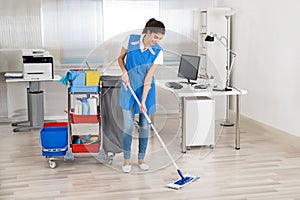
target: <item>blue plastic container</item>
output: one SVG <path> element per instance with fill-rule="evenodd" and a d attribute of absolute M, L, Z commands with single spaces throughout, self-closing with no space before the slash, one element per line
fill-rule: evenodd
<path fill-rule="evenodd" d="M 57 127 L 53 126 L 55 127 L 46 127 L 42 128 L 40 132 L 40 136 L 42 148 L 42 155 L 45 156 L 54 156 L 52 157 L 59 156 L 64 156 L 66 153 L 68 149 L 68 127 L 66 126 Z"/>

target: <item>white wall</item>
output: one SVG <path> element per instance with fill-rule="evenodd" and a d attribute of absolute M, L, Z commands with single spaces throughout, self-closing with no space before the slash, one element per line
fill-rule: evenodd
<path fill-rule="evenodd" d="M 248 95 L 242 99 L 242 114 L 260 122 L 270 125 L 294 135 L 300 136 L 299 116 L 300 106 L 300 96 L 299 89 L 300 81 L 299 77 L 300 71 L 300 60 L 299 56 L 300 48 L 300 27 L 297 21 L 300 17 L 299 7 L 300 1 L 296 0 L 263 0 L 245 0 L 241 1 L 235 0 L 218 0 L 218 6 L 228 6 L 238 11 L 234 16 L 232 20 L 232 48 L 237 52 L 237 56 L 233 73 L 233 85 L 248 90 Z"/>

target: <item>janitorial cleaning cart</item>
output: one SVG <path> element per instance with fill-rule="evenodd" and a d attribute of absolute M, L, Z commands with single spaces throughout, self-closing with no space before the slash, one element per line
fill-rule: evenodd
<path fill-rule="evenodd" d="M 122 110 L 118 105 L 121 80 L 120 76 L 100 76 L 100 72 L 93 70 L 73 69 L 68 71 L 65 77 L 65 82 L 68 87 L 68 92 L 67 96 L 68 102 L 68 107 L 66 111 L 68 118 L 68 122 L 64 123 L 63 128 L 53 128 L 53 132 L 56 132 L 51 140 L 56 141 L 61 139 L 55 135 L 63 130 L 65 131 L 64 146 L 65 147 L 64 152 L 58 155 L 63 156 L 65 161 L 73 161 L 75 153 L 98 153 L 97 159 L 101 162 L 112 164 L 114 154 L 122 152 L 122 125 L 123 123 Z M 84 131 L 80 132 L 77 126 L 86 126 L 86 130 L 93 126 L 95 131 L 91 134 L 86 134 Z M 54 159 L 49 160 L 51 169 L 55 167 Z M 45 137 L 43 133 L 49 129 L 46 129 L 41 131 L 41 138 Z"/>
<path fill-rule="evenodd" d="M 68 118 L 68 122 L 54 122 L 44 123 L 43 127 L 40 131 L 41 144 L 42 148 L 42 155 L 48 158 L 49 165 L 52 169 L 56 167 L 55 158 L 63 157 L 65 161 L 74 160 L 73 153 L 98 153 L 99 151 L 101 138 L 100 130 L 101 132 L 100 123 L 100 107 L 99 105 L 100 87 L 99 83 L 100 79 L 100 72 L 95 70 L 89 70 L 77 69 L 75 70 L 69 70 L 64 77 L 64 83 L 68 88 L 68 109 L 64 111 L 67 113 Z M 74 125 L 81 124 L 89 126 L 92 124 L 97 127 L 95 133 L 91 134 L 78 133 L 74 135 Z M 77 104 L 77 100 L 81 104 Z"/>
<path fill-rule="evenodd" d="M 67 112 L 68 116 L 68 125 L 70 149 L 65 156 L 65 160 L 73 160 L 74 158 L 73 153 L 98 153 L 100 148 L 101 137 L 100 110 L 99 104 L 100 88 L 99 84 L 100 78 L 100 72 L 93 70 L 85 70 L 79 69 L 77 70 L 70 70 L 71 75 L 72 79 L 70 82 L 68 89 L 68 108 Z M 79 125 L 79 124 L 84 125 L 87 127 L 96 126 L 96 132 L 91 134 L 82 133 L 78 132 L 75 134 L 74 130 L 74 126 Z"/>
<path fill-rule="evenodd" d="M 113 158 L 116 153 L 122 153 L 122 129 L 123 121 L 122 110 L 118 105 L 120 88 L 121 86 L 121 76 L 111 76 L 105 75 L 100 77 L 100 73 L 97 74 L 96 71 L 85 71 L 79 70 L 77 71 L 71 71 L 73 79 L 71 82 L 68 92 L 68 116 L 69 132 L 71 151 L 68 151 L 65 157 L 65 160 L 73 160 L 73 153 L 98 153 L 97 157 L 100 162 L 104 162 L 112 165 Z M 73 134 L 73 126 L 77 124 L 94 124 L 98 125 L 98 129 L 97 133 L 90 135 Z M 85 107 L 86 102 L 90 102 L 96 99 L 98 100 L 89 106 L 87 113 Z M 84 95 L 79 101 L 76 97 L 75 104 L 72 97 L 77 95 Z"/>

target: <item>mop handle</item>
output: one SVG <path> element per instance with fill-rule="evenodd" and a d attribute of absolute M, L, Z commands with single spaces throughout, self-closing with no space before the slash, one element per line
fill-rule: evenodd
<path fill-rule="evenodd" d="M 179 171 L 181 173 L 178 166 L 177 165 L 172 156 L 168 150 L 166 146 L 158 133 L 156 129 L 152 123 L 147 113 L 145 111 L 144 115 L 154 131 L 161 144 L 167 153 L 172 162 L 176 168 L 178 172 Z M 138 98 L 130 85 L 128 85 L 128 87 L 135 99 L 139 106 L 141 106 L 141 104 Z M 126 89 L 126 86 L 124 82 L 123 83 Z"/>
<path fill-rule="evenodd" d="M 135 93 L 130 85 L 128 85 L 128 87 L 134 97 L 137 102 L 140 107 L 141 105 L 141 103 Z M 153 124 L 152 123 L 149 117 L 146 112 L 144 114 L 149 124 Z"/>

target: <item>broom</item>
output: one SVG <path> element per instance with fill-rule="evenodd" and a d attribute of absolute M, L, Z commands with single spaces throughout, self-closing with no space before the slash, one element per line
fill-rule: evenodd
<path fill-rule="evenodd" d="M 176 169 L 178 174 L 179 174 L 180 178 L 166 185 L 166 187 L 174 189 L 180 189 L 186 185 L 194 181 L 199 178 L 200 178 L 199 176 L 195 176 L 187 174 L 184 176 L 182 172 L 177 165 L 175 161 L 170 153 L 167 148 L 157 131 L 150 119 L 147 113 L 145 112 L 144 114 L 147 120 L 161 144 L 167 153 L 172 162 Z M 130 85 L 128 85 L 128 87 L 132 94 L 139 106 L 141 106 L 141 104 L 138 98 Z M 124 82 L 123 83 L 124 87 L 127 88 Z"/>

